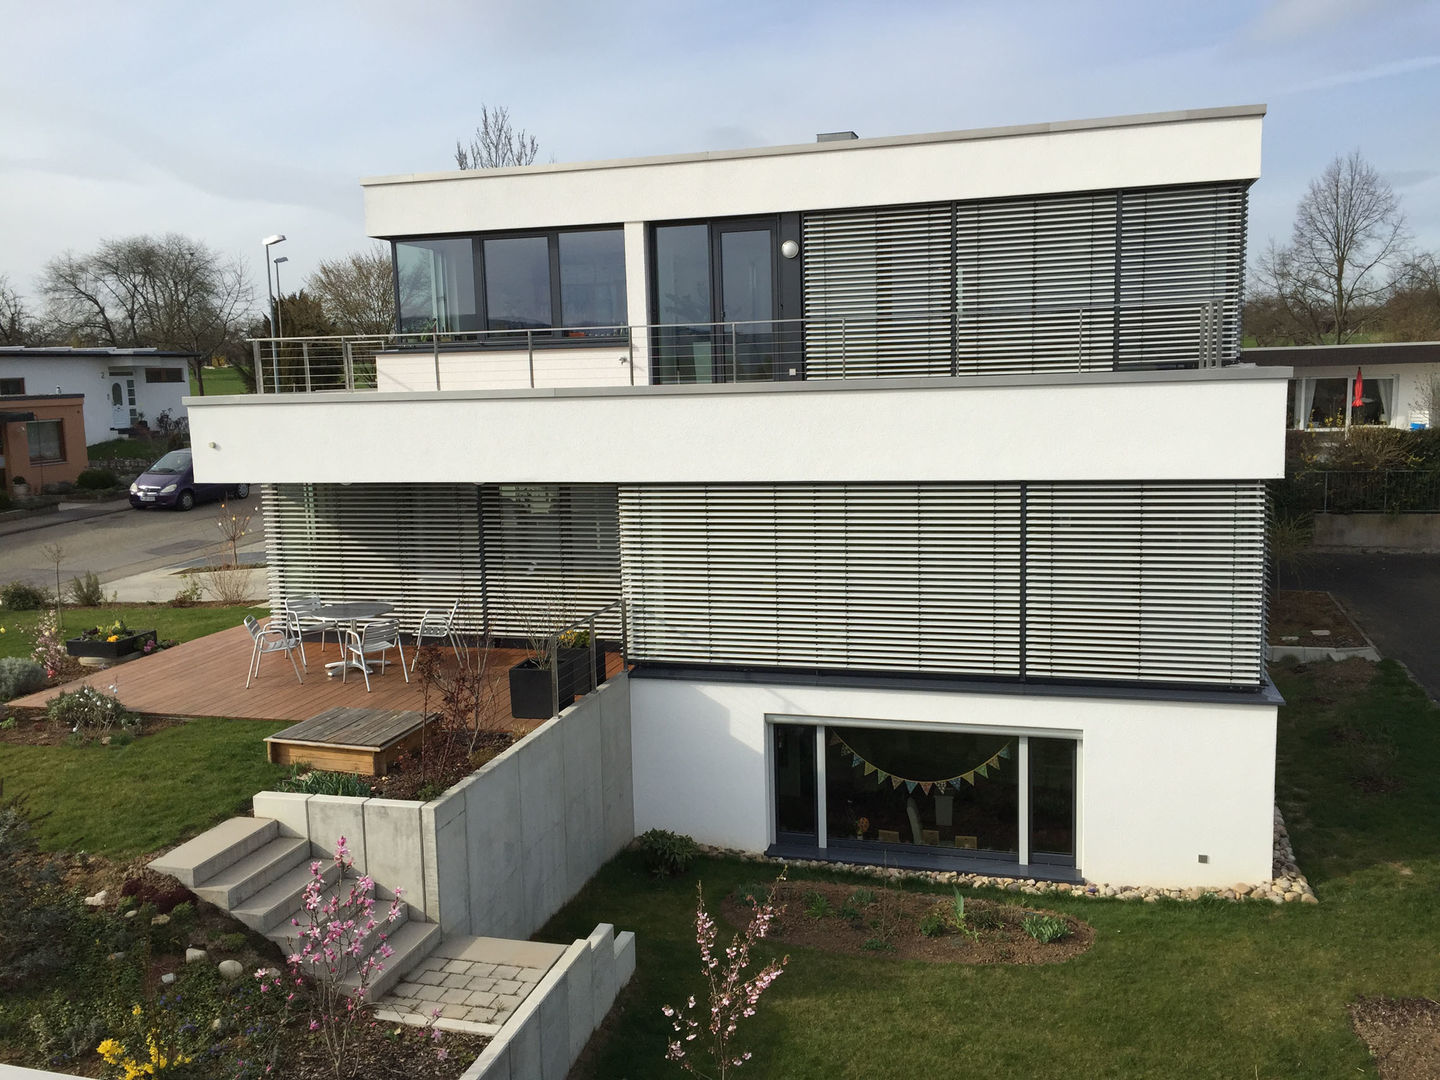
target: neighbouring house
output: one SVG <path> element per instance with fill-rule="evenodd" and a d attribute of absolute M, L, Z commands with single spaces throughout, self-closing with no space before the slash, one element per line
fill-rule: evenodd
<path fill-rule="evenodd" d="M 1440 417 L 1440 342 L 1389 343 L 1245 348 L 1241 358 L 1262 366 L 1283 365 L 1294 369 L 1287 396 L 1286 427 L 1301 430 L 1339 430 L 1361 425 L 1379 425 L 1400 428 L 1424 429 Z M 1355 381 L 1360 380 L 1360 398 L 1356 402 Z"/>
<path fill-rule="evenodd" d="M 0 394 L 0 494 L 16 494 L 17 481 L 31 492 L 39 493 L 49 484 L 72 483 L 88 465 L 83 414 L 83 399 L 80 395 Z"/>
<path fill-rule="evenodd" d="M 119 437 L 145 425 L 157 431 L 162 425 L 162 413 L 171 423 L 186 419 L 184 399 L 189 392 L 187 367 L 195 354 L 144 348 L 89 348 L 4 346 L 0 348 L 0 395 L 66 394 L 84 396 L 84 445 L 93 445 Z"/>
<path fill-rule="evenodd" d="M 600 162 L 387 177 L 364 181 L 368 233 L 393 243 L 400 331 L 386 340 L 256 344 L 259 395 L 189 399 L 197 476 L 216 482 L 263 481 L 273 600 L 295 593 L 394 600 L 407 620 L 457 600 L 467 628 L 513 638 L 624 601 L 603 630 L 626 643 L 636 829 L 671 828 L 715 845 L 799 857 L 1133 884 L 1224 886 L 1271 877 L 1277 695 L 1265 672 L 1267 481 L 1282 475 L 1287 368 L 1239 363 L 1248 188 L 1259 175 L 1263 107 L 1251 106 L 1005 128 Z"/>

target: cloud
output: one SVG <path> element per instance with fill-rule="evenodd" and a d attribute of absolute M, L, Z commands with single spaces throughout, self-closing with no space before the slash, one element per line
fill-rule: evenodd
<path fill-rule="evenodd" d="M 1377 19 L 1398 8 L 1417 7 L 1425 0 L 1276 0 L 1253 20 L 1245 27 L 1245 36 L 1259 43 L 1286 42 L 1331 31 L 1348 21 Z"/>
<path fill-rule="evenodd" d="M 1428 55 L 1389 61 L 1365 68 L 1337 72 L 1287 87 L 1276 92 L 1282 94 L 1294 94 L 1368 82 L 1426 70 L 1440 66 L 1440 55 Z"/>

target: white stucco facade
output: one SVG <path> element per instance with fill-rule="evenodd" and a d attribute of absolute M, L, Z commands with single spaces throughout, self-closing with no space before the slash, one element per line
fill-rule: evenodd
<path fill-rule="evenodd" d="M 1274 704 L 1165 701 L 995 693 L 873 689 L 634 678 L 631 685 L 636 831 L 659 827 L 688 833 L 705 843 L 751 851 L 762 850 L 774 840 L 769 725 L 775 723 L 886 724 L 1077 738 L 1079 742 L 1076 866 L 1087 881 L 1174 887 L 1216 886 L 1270 879 L 1276 708 Z"/>
<path fill-rule="evenodd" d="M 186 416 L 184 400 L 189 393 L 186 358 L 160 355 L 142 350 L 117 350 L 96 355 L 97 350 L 0 349 L 0 380 L 24 379 L 24 392 L 32 394 L 83 394 L 86 445 L 94 445 L 117 437 L 117 429 L 133 426 L 142 415 L 152 426 L 163 411 L 178 419 Z M 176 381 L 153 381 L 157 370 L 180 373 Z"/>

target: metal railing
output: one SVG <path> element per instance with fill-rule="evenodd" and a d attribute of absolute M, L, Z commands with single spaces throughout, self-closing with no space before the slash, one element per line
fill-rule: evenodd
<path fill-rule="evenodd" d="M 550 673 L 552 717 L 561 711 L 561 685 L 568 673 L 561 670 L 559 651 L 562 637 L 583 630 L 588 634 L 587 678 L 582 682 L 583 690 L 576 687 L 578 693 L 590 693 L 604 680 L 603 670 L 596 666 L 603 656 L 598 635 L 598 621 L 610 612 L 618 612 L 620 623 L 619 646 L 622 672 L 627 666 L 626 652 L 628 637 L 624 600 L 618 600 L 560 628 L 547 638 L 545 646 L 545 667 Z"/>
<path fill-rule="evenodd" d="M 1289 514 L 1318 512 L 1342 514 L 1387 513 L 1440 513 L 1440 472 L 1390 469 L 1386 470 L 1322 470 L 1306 473 L 1277 482 L 1275 492 L 1277 509 Z"/>
<path fill-rule="evenodd" d="M 785 380 L 1007 374 L 1217 366 L 1229 360 L 1223 303 L 1212 301 L 1164 304 L 1073 306 L 1008 306 L 822 318 L 406 333 L 361 336 L 251 339 L 258 393 L 374 390 L 379 387 L 379 359 L 383 353 L 395 389 L 409 390 L 781 381 Z"/>

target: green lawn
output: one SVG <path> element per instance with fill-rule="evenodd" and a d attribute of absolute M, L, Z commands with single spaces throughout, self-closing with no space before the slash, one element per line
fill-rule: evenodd
<path fill-rule="evenodd" d="M 206 368 L 203 374 L 205 396 L 245 394 L 249 392 L 237 368 Z M 190 375 L 190 393 L 194 396 L 200 395 L 200 388 L 193 372 Z"/>
<path fill-rule="evenodd" d="M 742 1036 L 757 1057 L 741 1074 L 781 1079 L 944 1075 L 1033 1078 L 1081 1076 L 1278 1078 L 1375 1076 L 1366 1050 L 1350 1030 L 1345 1005 L 1359 995 L 1435 996 L 1440 987 L 1440 835 L 1439 712 L 1396 664 L 1383 663 L 1370 682 L 1346 683 L 1342 669 L 1325 665 L 1273 673 L 1289 702 L 1280 715 L 1278 787 L 1300 861 L 1322 903 L 1310 905 L 1045 900 L 1043 906 L 1085 918 L 1098 932 L 1093 949 L 1067 964 L 1033 967 L 973 967 L 900 961 L 878 954 L 856 959 L 799 948 Z M 756 866 L 735 861 L 703 861 L 683 879 L 657 884 L 627 853 L 613 861 L 537 937 L 560 942 L 587 935 L 601 921 L 637 932 L 638 971 L 579 1077 L 675 1077 L 679 1070 L 663 1060 L 669 1028 L 659 1009 L 702 990 L 692 919 L 696 882 L 702 880 L 713 912 L 724 893 L 757 877 Z"/>
<path fill-rule="evenodd" d="M 27 802 L 42 848 L 52 851 L 86 851 L 120 860 L 166 848 L 248 807 L 251 797 L 286 774 L 286 770 L 267 761 L 263 739 L 288 725 L 283 723 L 205 718 L 191 721 L 134 739 L 124 745 L 0 746 L 0 775 L 5 797 L 22 796 Z"/>
<path fill-rule="evenodd" d="M 107 624 L 121 617 L 133 630 L 156 629 L 159 638 L 186 641 L 239 625 L 247 615 L 263 616 L 268 609 L 261 607 L 203 607 L 177 608 L 160 605 L 120 605 L 112 607 L 92 608 L 62 608 L 62 627 L 69 637 L 91 626 Z M 31 655 L 35 626 L 44 611 L 16 611 L 0 608 L 0 657 Z"/>

